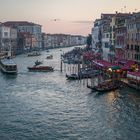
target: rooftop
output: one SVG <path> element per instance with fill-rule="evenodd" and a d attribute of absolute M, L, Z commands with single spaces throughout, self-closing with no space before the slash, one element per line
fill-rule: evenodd
<path fill-rule="evenodd" d="M 9 26 L 35 26 L 36 25 L 41 26 L 41 25 L 30 22 L 26 21 L 9 21 L 2 23 L 2 25 Z"/>

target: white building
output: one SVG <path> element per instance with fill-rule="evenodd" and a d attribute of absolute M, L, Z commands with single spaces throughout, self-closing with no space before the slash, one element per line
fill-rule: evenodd
<path fill-rule="evenodd" d="M 73 46 L 82 45 L 86 44 L 86 37 L 81 36 L 77 35 L 61 34 L 47 34 L 43 33 L 42 36 L 42 42 L 44 50 L 46 48 L 53 48 L 62 47 L 66 47 Z"/>
<path fill-rule="evenodd" d="M 10 45 L 10 27 L 8 27 L 1 25 L 0 28 L 0 48 L 1 52 L 2 52 L 9 49 Z"/>
<path fill-rule="evenodd" d="M 41 48 L 42 46 L 42 40 L 41 33 L 42 35 L 41 30 L 41 25 L 30 22 L 24 21 L 10 21 L 3 23 L 3 25 L 11 27 L 16 28 L 18 32 L 27 33 L 33 34 L 35 36 L 37 44 L 36 42 L 36 48 Z"/>
<path fill-rule="evenodd" d="M 100 19 L 96 19 L 94 23 L 94 27 L 92 29 L 92 48 L 95 48 L 93 49 L 97 48 L 100 41 L 100 30 L 101 20 Z"/>
<path fill-rule="evenodd" d="M 7 51 L 11 48 L 13 52 L 14 53 L 15 53 L 17 45 L 17 30 L 10 27 L 4 26 L 5 25 L 0 25 L 0 48 L 1 52 L 3 52 Z"/>
<path fill-rule="evenodd" d="M 5 39 L 10 39 L 10 27 L 8 27 L 1 25 L 0 28 L 0 38 Z"/>
<path fill-rule="evenodd" d="M 101 38 L 102 45 L 103 55 L 103 59 L 108 61 L 108 57 L 110 49 L 110 20 L 104 20 L 104 22 L 102 26 L 102 40 Z"/>

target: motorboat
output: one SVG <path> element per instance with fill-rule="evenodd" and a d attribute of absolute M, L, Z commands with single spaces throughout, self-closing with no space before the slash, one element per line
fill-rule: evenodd
<path fill-rule="evenodd" d="M 41 53 L 37 51 L 34 51 L 30 53 L 29 52 L 27 56 L 29 57 L 34 56 L 40 56 L 41 54 Z"/>
<path fill-rule="evenodd" d="M 49 55 L 45 58 L 48 59 L 53 59 L 53 55 Z"/>
<path fill-rule="evenodd" d="M 80 78 L 77 74 L 73 74 L 67 75 L 66 73 L 66 78 L 69 80 L 76 80 Z"/>
<path fill-rule="evenodd" d="M 35 61 L 35 66 L 41 65 L 43 62 L 38 60 Z"/>
<path fill-rule="evenodd" d="M 50 66 L 34 66 L 30 67 L 27 67 L 29 71 L 38 72 L 50 72 L 54 71 L 54 68 Z"/>

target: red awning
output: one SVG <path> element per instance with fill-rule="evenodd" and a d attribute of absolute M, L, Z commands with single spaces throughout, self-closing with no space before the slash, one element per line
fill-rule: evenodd
<path fill-rule="evenodd" d="M 98 66 L 103 67 L 101 68 L 106 68 L 111 67 L 116 65 L 114 64 L 113 64 L 105 60 L 99 60 L 95 61 L 91 61 Z"/>
<path fill-rule="evenodd" d="M 128 72 L 128 74 L 135 76 L 140 77 L 140 72 Z"/>

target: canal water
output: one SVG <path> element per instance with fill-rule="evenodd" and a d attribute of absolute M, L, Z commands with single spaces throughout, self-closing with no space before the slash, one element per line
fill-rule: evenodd
<path fill-rule="evenodd" d="M 93 92 L 86 87 L 86 80 L 80 81 L 70 81 L 66 80 L 65 76 L 65 72 L 60 73 L 60 56 L 64 50 L 64 53 L 72 48 L 66 48 L 61 50 L 59 49 L 51 50 L 50 53 L 55 57 L 51 60 L 45 59 L 48 53 L 44 51 L 41 56 L 35 57 L 28 57 L 25 55 L 16 56 L 15 60 L 18 65 L 18 76 L 8 76 L 0 72 L 0 140 L 140 140 L 140 93 L 132 89 L 126 88 L 119 90 L 102 94 L 100 94 L 97 92 Z M 28 72 L 27 66 L 32 66 L 37 59 L 42 60 L 44 64 L 53 66 L 56 70 L 53 72 L 44 73 L 42 72 Z"/>

